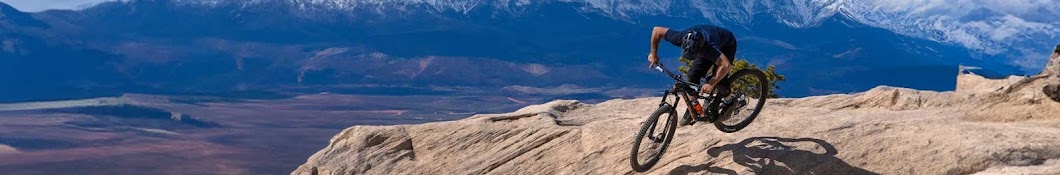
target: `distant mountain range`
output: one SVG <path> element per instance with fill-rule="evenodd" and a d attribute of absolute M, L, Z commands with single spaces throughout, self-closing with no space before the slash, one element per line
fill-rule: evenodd
<path fill-rule="evenodd" d="M 327 91 L 327 87 L 354 84 L 380 84 L 418 86 L 466 86 L 489 89 L 513 86 L 554 87 L 573 85 L 584 87 L 626 87 L 661 88 L 668 84 L 664 77 L 646 69 L 647 35 L 654 24 L 679 28 L 701 23 L 730 27 L 740 39 L 739 57 L 761 65 L 776 65 L 779 72 L 788 76 L 780 92 L 784 97 L 860 91 L 882 84 L 934 90 L 953 89 L 958 64 L 984 67 L 987 75 L 1025 74 L 1038 72 L 1052 43 L 1056 41 L 1059 23 L 1047 16 L 1057 16 L 1057 8 L 1045 6 L 1033 13 L 1013 11 L 1003 6 L 967 9 L 930 6 L 897 6 L 881 1 L 827 1 L 771 0 L 716 3 L 693 1 L 542 1 L 296 0 L 258 1 L 230 0 L 133 0 L 102 3 L 82 9 L 24 13 L 0 2 L 0 80 L 5 86 L 0 101 L 18 101 L 81 97 L 128 92 L 149 93 L 221 93 L 315 87 Z M 662 54 L 675 65 L 676 49 L 669 46 Z"/>

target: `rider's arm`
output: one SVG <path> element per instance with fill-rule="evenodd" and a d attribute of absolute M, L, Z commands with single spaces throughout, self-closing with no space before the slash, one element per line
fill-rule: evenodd
<path fill-rule="evenodd" d="M 653 28 L 651 39 L 651 47 L 649 55 L 649 62 L 652 62 L 653 64 L 658 61 L 657 51 L 659 44 L 662 40 L 665 40 L 672 44 L 676 46 L 680 46 L 682 39 L 683 34 L 687 33 L 686 31 L 676 30 L 671 30 L 668 28 L 659 26 Z"/>
<path fill-rule="evenodd" d="M 654 27 L 651 36 L 651 46 L 649 55 L 657 55 L 657 52 L 659 44 L 669 30 L 668 28 L 659 26 L 655 26 L 657 27 Z"/>
<path fill-rule="evenodd" d="M 715 65 L 718 65 L 717 70 L 713 77 L 708 82 L 712 87 L 716 87 L 716 86 L 723 78 L 727 77 L 728 74 L 731 68 L 731 64 L 728 57 L 726 55 L 722 54 L 718 57 L 718 58 Z"/>

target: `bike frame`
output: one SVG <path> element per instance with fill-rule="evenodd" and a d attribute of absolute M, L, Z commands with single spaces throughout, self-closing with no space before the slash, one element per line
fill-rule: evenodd
<path fill-rule="evenodd" d="M 672 72 L 660 63 L 656 63 L 655 69 L 665 73 L 676 81 L 670 90 L 666 90 L 661 101 L 660 106 L 667 104 L 667 99 L 670 95 L 674 96 L 675 100 L 672 104 L 672 108 L 676 111 L 676 105 L 681 102 L 681 99 L 684 98 L 686 107 L 690 109 L 693 107 L 692 100 L 706 99 L 705 104 L 711 103 L 715 98 L 716 94 L 712 93 L 704 96 L 698 96 L 698 85 L 685 80 L 681 75 Z M 707 116 L 706 122 L 713 122 L 715 116 Z M 697 114 L 692 117 L 695 119 L 702 119 L 701 114 Z M 693 99 L 688 94 L 696 94 Z"/>

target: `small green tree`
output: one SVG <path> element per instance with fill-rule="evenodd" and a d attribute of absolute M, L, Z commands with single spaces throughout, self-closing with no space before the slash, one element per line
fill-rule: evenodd
<path fill-rule="evenodd" d="M 777 89 L 780 89 L 778 83 L 786 80 L 784 76 L 779 74 L 775 70 L 775 66 L 771 65 L 764 70 L 762 70 L 766 76 L 767 81 L 771 87 L 770 86 L 769 94 L 765 95 L 769 98 L 776 98 L 780 97 L 776 92 Z M 761 70 L 757 65 L 752 64 L 745 59 L 738 59 L 732 64 L 734 64 L 730 73 L 734 73 L 746 69 L 757 69 Z M 689 65 L 691 65 L 692 60 L 686 59 L 682 57 L 678 59 L 683 65 L 679 67 L 679 71 L 687 76 L 688 74 Z M 749 85 L 741 84 L 746 82 L 740 81 L 735 81 L 732 86 L 738 88 L 742 88 L 749 87 Z M 758 94 L 756 94 L 749 94 L 754 96 Z"/>
<path fill-rule="evenodd" d="M 680 57 L 678 58 L 679 62 L 683 63 L 683 65 L 678 68 L 680 72 L 686 76 L 687 78 L 689 66 L 691 65 L 692 61 L 692 60 L 684 58 L 685 57 Z"/>

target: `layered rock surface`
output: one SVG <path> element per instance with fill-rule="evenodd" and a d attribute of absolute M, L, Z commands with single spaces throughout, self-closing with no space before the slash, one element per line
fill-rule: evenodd
<path fill-rule="evenodd" d="M 730 134 L 722 133 L 708 124 L 679 127 L 673 141 L 661 161 L 646 174 L 993 174 L 1060 174 L 1060 103 L 1050 100 L 1042 90 L 1046 85 L 1058 83 L 1060 78 L 1047 76 L 1015 77 L 1005 80 L 993 80 L 963 74 L 959 81 L 976 81 L 992 85 L 963 87 L 953 92 L 937 92 L 889 87 L 879 87 L 865 92 L 791 99 L 771 99 L 758 119 L 744 130 Z M 659 98 L 613 100 L 593 105 L 564 100 L 530 106 L 511 113 L 477 115 L 463 120 L 415 125 L 383 126 L 353 126 L 336 135 L 326 146 L 291 174 L 638 174 L 631 170 L 628 159 L 633 138 L 641 123 L 657 106 Z"/>
<path fill-rule="evenodd" d="M 1060 79 L 1060 56 L 1054 57 L 1049 60 L 1046 67 L 1043 71 L 1039 76 L 1047 78 Z M 1060 102 L 1060 82 L 1056 81 L 1052 81 L 1051 84 L 1046 85 L 1042 90 L 1049 98 L 1055 101 Z M 1050 83 L 1049 81 L 1045 83 Z M 1056 53 L 1053 54 L 1056 55 Z"/>

